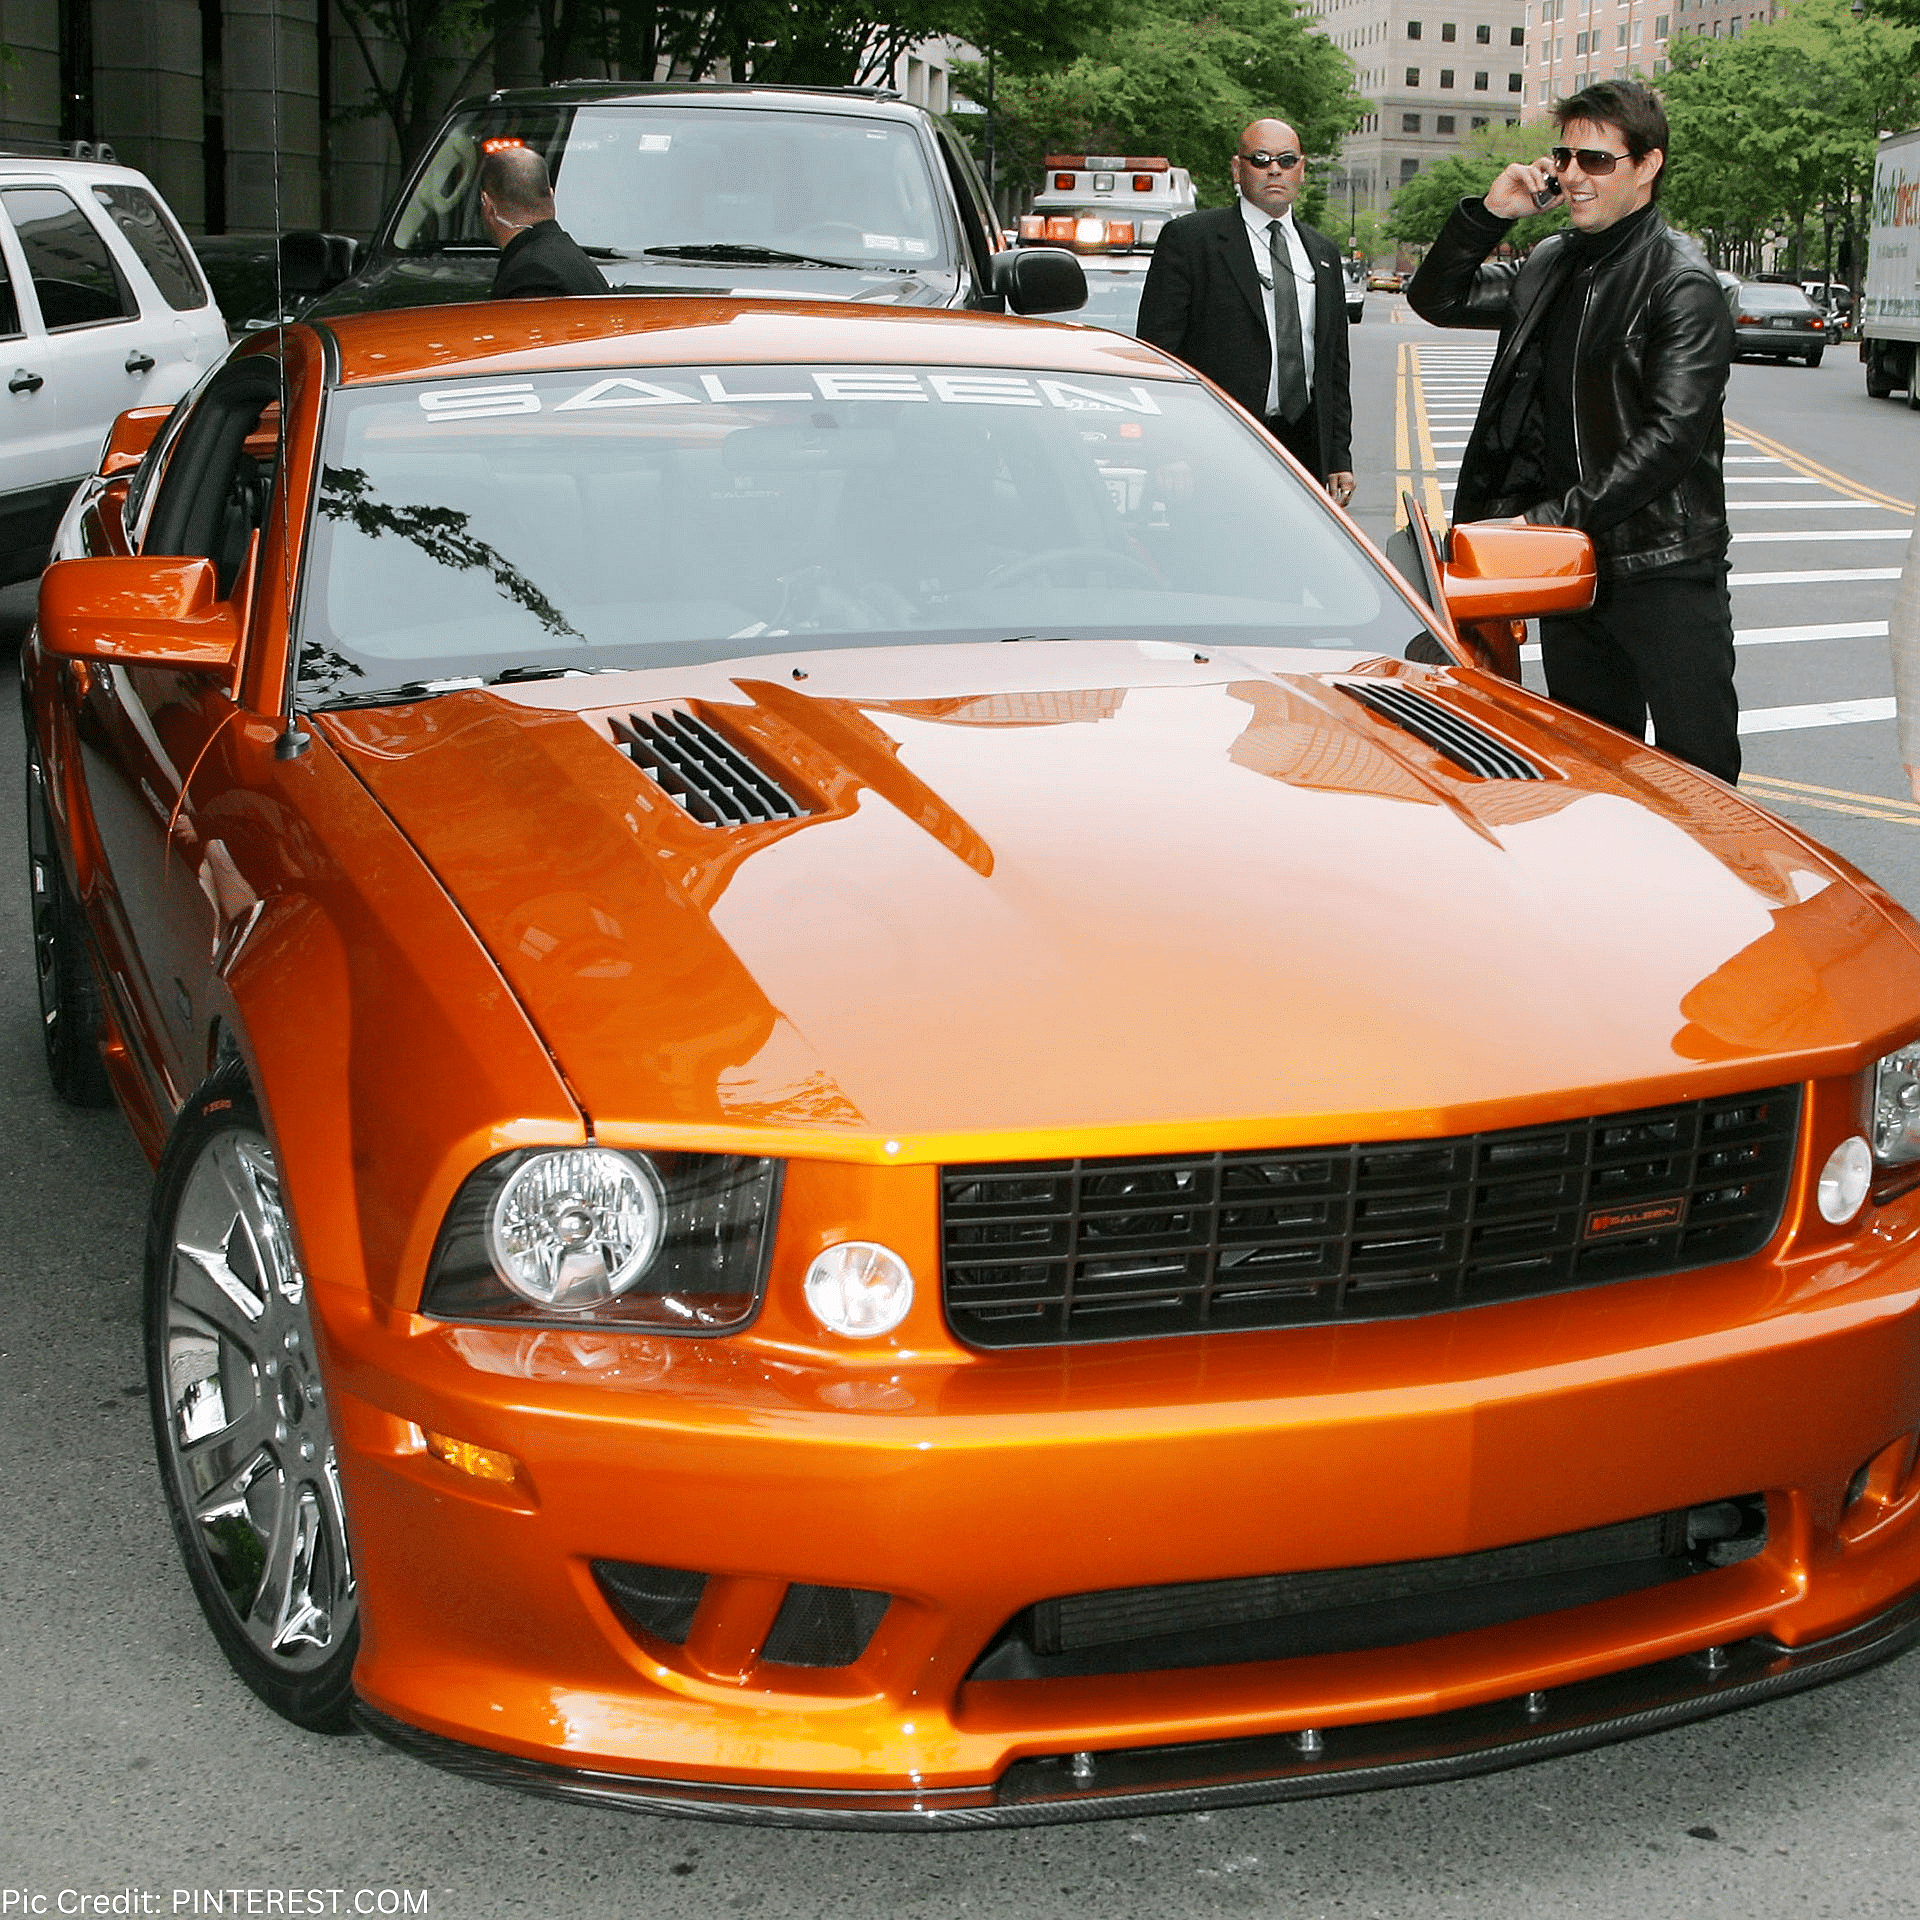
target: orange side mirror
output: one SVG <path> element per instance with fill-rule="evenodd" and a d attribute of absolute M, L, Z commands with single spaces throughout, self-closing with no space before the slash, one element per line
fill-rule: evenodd
<path fill-rule="evenodd" d="M 1442 571 L 1442 594 L 1456 623 L 1525 618 L 1534 615 L 1583 611 L 1592 605 L 1598 581 L 1591 539 L 1583 532 L 1568 528 L 1496 522 L 1457 524 L 1452 530 Z"/>
<path fill-rule="evenodd" d="M 173 410 L 169 405 L 128 409 L 119 415 L 110 430 L 98 470 L 101 477 L 110 477 L 128 471 L 139 464 L 149 450 Z"/>
<path fill-rule="evenodd" d="M 55 656 L 108 663 L 230 672 L 241 645 L 242 627 L 235 603 L 216 599 L 217 572 L 210 558 L 173 557 L 73 558 L 51 564 L 41 576 L 38 627 L 42 647 Z"/>

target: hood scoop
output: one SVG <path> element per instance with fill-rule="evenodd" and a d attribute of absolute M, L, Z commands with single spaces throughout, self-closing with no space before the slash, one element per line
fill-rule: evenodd
<path fill-rule="evenodd" d="M 1411 734 L 1466 771 L 1484 780 L 1542 780 L 1546 774 L 1537 764 L 1503 740 L 1484 731 L 1454 709 L 1398 682 L 1370 680 L 1336 682 L 1340 690 L 1379 716 Z"/>
<path fill-rule="evenodd" d="M 611 720 L 612 738 L 653 781 L 699 823 L 720 828 L 800 819 L 813 811 L 752 760 L 728 735 L 693 711 L 671 708 Z"/>

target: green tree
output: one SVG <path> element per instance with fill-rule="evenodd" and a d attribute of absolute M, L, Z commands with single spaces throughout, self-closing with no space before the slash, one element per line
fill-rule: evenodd
<path fill-rule="evenodd" d="M 1910 124 L 1920 111 L 1915 32 L 1887 17 L 1887 0 L 1865 19 L 1854 19 L 1849 0 L 1800 0 L 1791 13 L 1732 42 L 1687 36 L 1671 46 L 1672 70 L 1662 83 L 1673 133 L 1665 198 L 1669 218 L 1702 236 L 1717 257 L 1751 257 L 1770 236 L 1792 246 L 1799 267 L 1809 222 L 1823 214 L 1858 232 L 1880 129 Z"/>
<path fill-rule="evenodd" d="M 1514 125 L 1489 126 L 1469 134 L 1457 153 L 1412 177 L 1394 196 L 1383 233 L 1399 243 L 1424 246 L 1431 243 L 1462 198 L 1482 198 L 1509 163 L 1538 161 L 1560 139 L 1557 127 L 1549 117 Z M 1510 235 L 1511 244 L 1523 250 L 1567 223 L 1563 203 L 1520 221 Z"/>
<path fill-rule="evenodd" d="M 1088 37 L 1085 50 L 1061 68 L 995 76 L 996 140 L 1001 178 L 1036 182 L 1048 151 L 1160 154 L 1191 171 L 1202 204 L 1222 204 L 1233 194 L 1228 163 L 1244 126 L 1268 114 L 1292 124 L 1310 158 L 1330 158 L 1368 107 L 1353 89 L 1353 64 L 1324 36 L 1310 31 L 1311 14 L 1294 0 L 1127 0 L 1113 25 Z M 962 83 L 970 98 L 985 105 L 988 87 L 983 67 L 962 68 Z M 1316 181 L 1300 203 L 1309 219 L 1325 201 Z"/>

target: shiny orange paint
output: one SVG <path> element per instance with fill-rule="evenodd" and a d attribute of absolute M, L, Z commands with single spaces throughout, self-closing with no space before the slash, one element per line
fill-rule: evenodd
<path fill-rule="evenodd" d="M 1811 1202 L 1818 1167 L 1859 1126 L 1873 1060 L 1920 1033 L 1920 931 L 1869 882 L 1740 795 L 1483 671 L 1253 647 L 1177 659 L 1132 642 L 825 651 L 488 689 L 307 719 L 304 751 L 277 754 L 289 619 L 325 377 L 318 337 L 292 329 L 288 547 L 276 524 L 230 614 L 244 626 L 233 692 L 125 623 L 80 651 L 116 660 L 143 718 L 53 657 L 123 560 L 63 560 L 22 672 L 110 999 L 116 1080 L 148 1151 L 224 1045 L 238 1049 L 261 1095 L 312 1285 L 357 1556 L 364 1636 L 355 1685 L 381 1713 L 473 1748 L 636 1777 L 798 1785 L 827 1793 L 989 1783 L 1020 1757 L 1392 1720 L 1555 1687 L 1758 1633 L 1811 1643 L 1920 1589 L 1920 1191 L 1832 1226 Z M 938 1169 L 947 1162 L 1438 1138 L 1786 1083 L 1807 1089 L 1792 1194 L 1774 1243 L 1752 1260 L 1434 1317 L 991 1353 L 958 1342 L 939 1303 Z M 971 1661 L 1013 1613 L 1048 1595 L 1467 1553 L 1752 1491 L 1767 1495 L 1771 1540 L 1758 1559 L 1622 1598 L 1387 1651 L 1061 1681 L 969 1681 Z M 752 1325 L 725 1338 L 445 1324 L 419 1312 L 426 1267 L 453 1193 L 494 1153 L 584 1142 L 774 1154 L 789 1162 L 766 1293 Z M 934 362 L 1192 377 L 1120 335 L 954 315 L 639 299 L 448 308 L 337 321 L 340 378 L 780 359 Z M 614 720 L 671 701 L 714 715 L 810 799 L 807 818 L 723 831 L 695 826 L 614 745 Z M 915 1305 L 893 1334 L 858 1342 L 823 1330 L 801 1292 L 811 1257 L 850 1237 L 892 1246 L 918 1278 Z M 791 1582 L 894 1595 L 867 1654 L 844 1670 L 776 1666 L 762 1649 Z M 1413 686 L 1538 761 L 1540 781 L 1481 782 L 1338 690 L 1355 677 Z M 1452 549 L 1479 618 L 1516 611 L 1487 581 L 1571 593 L 1583 574 L 1570 540 L 1477 531 Z M 684 1646 L 624 1625 L 588 1572 L 595 1557 L 707 1571 L 711 1586 Z M 111 546 L 97 498 L 69 522 L 69 554 Z M 511 1480 L 459 1471 L 448 1446 L 511 1460 Z"/>
<path fill-rule="evenodd" d="M 226 674 L 244 637 L 238 607 L 216 599 L 215 565 L 205 558 L 107 557 L 56 561 L 41 576 L 39 626 L 46 651 L 64 658 L 204 670 Z"/>
<path fill-rule="evenodd" d="M 173 411 L 171 405 L 127 409 L 117 416 L 110 430 L 98 472 L 103 477 L 112 477 L 137 467 Z"/>
<path fill-rule="evenodd" d="M 1598 582 L 1593 551 L 1588 537 L 1574 529 L 1524 525 L 1470 524 L 1453 528 L 1444 565 L 1443 592 L 1454 619 L 1467 621 L 1583 611 L 1591 605 Z"/>

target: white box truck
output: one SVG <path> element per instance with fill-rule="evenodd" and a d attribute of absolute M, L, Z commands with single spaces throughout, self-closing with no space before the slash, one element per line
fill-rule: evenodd
<path fill-rule="evenodd" d="M 1860 349 L 1869 394 L 1879 399 L 1904 389 L 1911 405 L 1920 410 L 1920 380 L 1916 380 L 1916 356 L 1920 351 L 1920 127 L 1885 138 L 1878 150 L 1869 235 L 1869 249 L 1859 317 Z"/>

